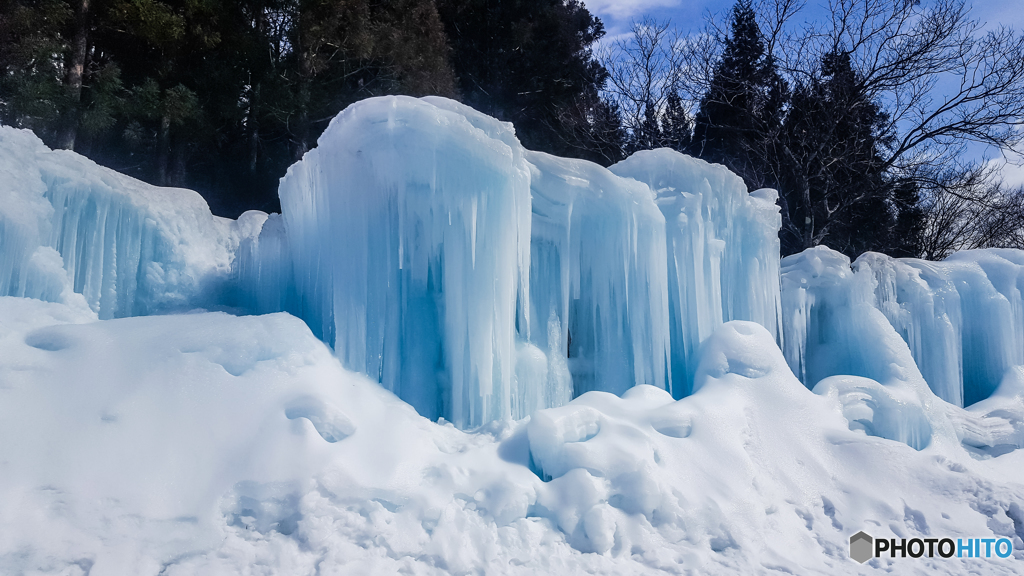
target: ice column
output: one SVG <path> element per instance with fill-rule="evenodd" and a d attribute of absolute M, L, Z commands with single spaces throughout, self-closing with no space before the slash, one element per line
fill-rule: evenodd
<path fill-rule="evenodd" d="M 592 162 L 559 158 L 542 153 L 528 152 L 527 157 L 533 168 L 531 183 L 533 220 L 530 259 L 531 340 L 550 355 L 568 356 L 575 396 L 594 389 L 619 394 L 636 384 L 648 384 L 664 389 L 668 387 L 669 326 L 664 221 L 648 186 L 631 179 L 621 178 Z"/>
<path fill-rule="evenodd" d="M 346 366 L 376 378 L 429 418 L 443 417 L 464 428 L 509 416 L 515 383 L 517 305 L 528 308 L 524 265 L 529 259 L 529 170 L 510 126 L 485 117 L 467 118 L 454 102 L 444 107 L 410 97 L 385 97 L 358 102 L 336 117 L 312 150 L 283 178 L 279 192 L 301 316 L 329 343 Z"/>
<path fill-rule="evenodd" d="M 765 327 L 782 344 L 778 230 L 781 224 L 775 190 L 761 190 L 748 194 L 742 179 L 725 168 L 666 149 L 639 152 L 610 168 L 617 175 L 633 178 L 647 184 L 654 192 L 666 222 L 669 306 L 671 330 L 671 367 L 674 396 L 679 397 L 689 394 L 698 346 L 723 322 L 733 320 L 755 321 Z"/>

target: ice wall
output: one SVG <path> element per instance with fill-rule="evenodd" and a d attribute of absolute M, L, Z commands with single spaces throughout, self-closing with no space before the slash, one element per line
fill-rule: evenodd
<path fill-rule="evenodd" d="M 294 272 L 291 263 L 292 254 L 290 250 L 282 216 L 278 214 L 267 214 L 257 211 L 249 211 L 239 216 L 239 223 L 245 222 L 253 230 L 241 238 L 232 266 L 234 297 L 230 304 L 256 314 L 263 314 L 284 311 L 299 316 L 301 311 L 295 288 Z"/>
<path fill-rule="evenodd" d="M 632 179 L 622 178 L 595 164 L 586 161 L 559 158 L 539 152 L 528 152 L 526 158 L 531 163 L 532 231 L 530 254 L 530 339 L 551 356 L 568 356 L 575 396 L 595 389 L 620 394 L 636 384 L 649 384 L 666 390 L 668 383 L 669 332 L 664 220 L 648 187 Z"/>
<path fill-rule="evenodd" d="M 1024 364 L 1024 309 L 1020 290 L 1024 283 L 1024 253 L 1014 250 L 989 249 L 960 252 L 939 263 L 913 259 L 893 259 L 880 254 L 866 253 L 852 265 L 857 272 L 874 276 L 874 302 L 909 346 L 926 380 L 938 396 L 957 406 L 968 406 L 989 397 L 1012 367 Z"/>
<path fill-rule="evenodd" d="M 523 150 L 510 126 L 448 99 L 388 97 L 359 102 L 338 115 L 312 152 L 290 169 L 281 186 L 282 219 L 268 219 L 262 232 L 241 245 L 235 269 L 246 305 L 255 312 L 287 310 L 300 315 L 349 367 L 371 375 L 429 417 L 443 417 L 465 427 L 501 418 L 519 418 L 593 390 L 620 393 L 640 383 L 670 390 L 677 398 L 688 394 L 696 350 L 720 323 L 735 319 L 759 321 L 779 339 L 778 212 L 772 190 L 748 194 L 741 180 L 724 169 L 666 150 L 639 154 L 609 170 L 592 163 Z"/>
<path fill-rule="evenodd" d="M 283 218 L 300 314 L 348 366 L 376 378 L 429 418 L 445 417 L 462 428 L 509 416 L 515 389 L 517 307 L 528 310 L 527 284 L 530 222 L 529 170 L 511 127 L 480 115 L 445 108 L 405 96 L 365 100 L 344 110 L 321 136 L 317 147 L 290 169 L 280 185 Z"/>
<path fill-rule="evenodd" d="M 242 233 L 235 222 L 214 217 L 200 195 L 189 190 L 154 187 L 98 165 L 70 151 L 50 151 L 32 132 L 0 126 L 0 252 L 0 295 L 28 296 L 54 301 L 72 299 L 77 292 L 101 318 L 148 314 L 210 303 L 217 297 L 217 285 L 228 275 L 233 251 Z"/>
<path fill-rule="evenodd" d="M 1024 253 L 1013 250 L 981 250 L 958 253 L 941 262 L 892 258 L 876 253 L 865 253 L 852 264 L 846 257 L 821 246 L 783 259 L 782 275 L 785 340 L 784 351 L 790 366 L 808 387 L 827 377 L 837 375 L 865 376 L 884 383 L 893 364 L 885 359 L 893 350 L 905 345 L 931 390 L 942 399 L 956 406 L 970 405 L 991 396 L 1009 371 L 1024 363 L 1024 319 L 1021 292 L 1024 281 Z M 889 342 L 896 334 L 904 343 Z"/>
<path fill-rule="evenodd" d="M 697 348 L 724 322 L 734 320 L 754 321 L 767 328 L 780 344 L 784 341 L 780 322 L 779 249 L 778 231 L 781 223 L 775 190 L 759 190 L 749 194 L 742 180 L 725 168 L 666 149 L 639 152 L 610 168 L 613 173 L 645 183 L 653 190 L 666 222 L 672 389 L 676 398 L 689 394 L 695 368 Z"/>

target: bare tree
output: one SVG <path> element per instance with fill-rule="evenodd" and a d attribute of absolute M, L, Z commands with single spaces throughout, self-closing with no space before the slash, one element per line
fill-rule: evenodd
<path fill-rule="evenodd" d="M 923 175 L 920 180 L 931 182 L 924 201 L 926 225 L 923 237 L 923 257 L 930 259 L 941 259 L 958 250 L 996 247 L 1024 249 L 1024 188 L 1007 188 L 995 176 L 992 169 L 975 165 L 946 169 L 932 175 Z"/>
<path fill-rule="evenodd" d="M 823 21 L 799 21 L 803 7 L 801 0 L 759 0 L 753 4 L 766 50 L 789 87 L 808 86 L 823 80 L 822 62 L 831 54 L 846 55 L 856 73 L 857 95 L 851 106 L 876 106 L 884 113 L 873 130 L 879 169 L 887 186 L 917 185 L 925 197 L 931 219 L 963 202 L 987 210 L 997 201 L 973 185 L 967 195 L 953 177 L 938 185 L 934 176 L 953 166 L 961 167 L 968 147 L 980 145 L 1002 150 L 1024 152 L 1024 35 L 1005 26 L 987 27 L 972 16 L 966 0 L 828 0 L 829 17 Z M 748 183 L 778 186 L 782 195 L 785 225 L 799 249 L 830 241 L 830 231 L 849 220 L 851 214 L 874 197 L 874 191 L 850 187 L 817 173 L 838 170 L 848 163 L 850 143 L 847 134 L 818 135 L 815 146 L 799 146 L 784 125 L 753 125 L 740 155 L 761 160 L 750 163 Z M 683 36 L 664 24 L 642 22 L 607 57 L 614 93 L 630 128 L 642 125 L 647 101 L 662 107 L 661 91 L 666 85 L 677 89 L 693 111 L 698 102 L 718 97 L 710 89 L 729 29 L 723 19 L 709 16 L 702 30 Z M 1016 197 L 1000 187 L 999 202 L 1009 202 Z M 924 250 L 933 257 L 947 251 L 937 245 Z M 966 178 L 973 181 L 983 175 L 991 188 L 992 177 L 981 171 Z M 838 118 L 857 111 L 834 110 Z M 826 133 L 838 124 L 817 126 Z"/>
<path fill-rule="evenodd" d="M 681 76 L 682 60 L 686 53 L 677 46 L 682 40 L 680 34 L 670 26 L 669 22 L 646 18 L 633 23 L 629 37 L 615 42 L 602 54 L 602 60 L 609 73 L 607 91 L 610 101 L 616 105 L 622 118 L 623 128 L 635 139 L 645 140 L 641 134 L 666 110 L 671 95 L 679 93 Z M 656 143 L 648 140 L 648 147 Z"/>

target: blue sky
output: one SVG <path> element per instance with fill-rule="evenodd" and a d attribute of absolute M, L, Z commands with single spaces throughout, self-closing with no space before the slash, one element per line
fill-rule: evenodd
<path fill-rule="evenodd" d="M 703 17 L 707 12 L 726 13 L 735 2 L 728 0 L 584 0 L 584 4 L 604 22 L 609 35 L 621 34 L 628 29 L 632 20 L 648 15 L 653 16 L 660 20 L 670 19 L 676 27 L 684 29 L 699 28 L 703 22 Z M 990 24 L 1006 24 L 1018 29 L 1024 29 L 1024 7 L 1019 0 L 983 0 L 974 2 L 973 13 L 980 19 Z M 808 14 L 825 9 L 826 1 L 820 0 L 807 0 L 806 7 Z"/>
<path fill-rule="evenodd" d="M 703 25 L 706 13 L 726 15 L 736 1 L 732 0 L 583 0 L 585 5 L 604 22 L 607 33 L 605 42 L 627 33 L 633 21 L 649 15 L 659 20 L 670 20 L 675 27 L 684 31 L 695 31 Z M 1024 4 L 1019 0 L 974 0 L 972 13 L 975 17 L 990 26 L 1007 25 L 1019 31 L 1024 30 Z M 999 167 L 1006 184 L 1013 186 L 1024 185 L 1024 158 L 1016 158 L 1017 165 L 1005 163 L 997 150 L 977 150 L 978 154 L 986 158 L 992 158 L 991 162 Z M 827 9 L 827 0 L 807 0 L 802 19 L 812 18 L 817 14 L 823 14 Z M 926 3 L 930 0 L 921 0 Z"/>

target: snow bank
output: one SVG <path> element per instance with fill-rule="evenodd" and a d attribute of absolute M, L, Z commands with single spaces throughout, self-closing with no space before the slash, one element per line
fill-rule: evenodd
<path fill-rule="evenodd" d="M 73 301 L 81 294 L 90 308 L 104 319 L 193 307 L 214 302 L 221 284 L 229 272 L 232 255 L 241 233 L 236 223 L 212 216 L 205 201 L 194 191 L 154 187 L 102 167 L 70 151 L 50 151 L 33 133 L 0 125 L 0 245 L 4 251 L 0 263 L 0 295 L 30 296 L 50 301 Z"/>
<path fill-rule="evenodd" d="M 694 394 L 678 402 L 652 385 L 634 387 L 620 397 L 596 391 L 517 423 L 496 423 L 470 434 L 426 419 L 372 380 L 346 370 L 303 322 L 286 314 L 240 317 L 219 313 L 141 317 L 96 322 L 90 312 L 31 299 L 0 297 L 0 512 L 0 573 L 182 575 L 269 572 L 295 574 L 489 574 L 809 573 L 861 573 L 847 555 L 848 535 L 862 528 L 879 537 L 1007 537 L 1021 550 L 1022 450 L 981 458 L 951 444 L 933 443 L 921 451 L 850 427 L 840 405 L 803 387 L 789 370 L 771 334 L 754 323 L 729 322 L 715 330 L 698 353 Z M 929 573 L 1013 573 L 1017 559 L 913 559 Z M 989 410 L 1024 412 L 1021 380 L 1008 381 Z M 902 572 L 912 559 L 872 560 L 872 567 Z"/>

